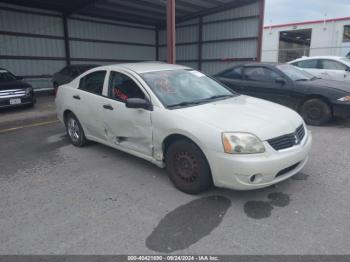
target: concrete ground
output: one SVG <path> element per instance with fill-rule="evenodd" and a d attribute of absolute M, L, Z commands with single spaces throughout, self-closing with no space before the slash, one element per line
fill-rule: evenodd
<path fill-rule="evenodd" d="M 261 190 L 248 192 L 214 189 L 202 195 L 192 196 L 180 192 L 173 187 L 164 171 L 147 162 L 101 145 L 92 143 L 84 148 L 77 148 L 70 145 L 60 124 L 52 123 L 47 125 L 31 127 L 0 133 L 0 254 L 154 254 L 158 252 L 176 254 L 350 254 L 350 151 L 349 147 L 350 129 L 343 123 L 333 124 L 326 127 L 312 127 L 314 143 L 309 162 L 303 171 L 293 178 L 278 185 Z"/>
<path fill-rule="evenodd" d="M 4 109 L 0 109 L 0 129 L 15 127 L 30 124 L 42 122 L 52 121 L 57 119 L 56 116 L 56 110 L 54 102 L 54 96 L 37 96 L 37 102 L 34 107 L 21 107 Z"/>

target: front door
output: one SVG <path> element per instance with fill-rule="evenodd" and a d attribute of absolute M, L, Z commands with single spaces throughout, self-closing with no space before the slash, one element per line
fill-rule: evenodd
<path fill-rule="evenodd" d="M 143 109 L 132 109 L 126 107 L 125 103 L 128 98 L 148 98 L 143 88 L 134 80 L 133 76 L 122 72 L 111 71 L 109 77 L 107 96 L 104 100 L 103 109 L 104 120 L 105 138 L 111 144 L 140 153 L 144 155 L 152 156 L 153 152 L 153 148 L 151 116 L 151 111 Z"/>
<path fill-rule="evenodd" d="M 294 106 L 293 98 L 291 96 L 291 91 L 289 81 L 282 76 L 277 73 L 269 68 L 257 66 L 250 66 L 244 68 L 244 76 L 245 80 L 242 86 L 242 93 L 251 96 L 267 100 L 287 106 L 293 108 Z"/>

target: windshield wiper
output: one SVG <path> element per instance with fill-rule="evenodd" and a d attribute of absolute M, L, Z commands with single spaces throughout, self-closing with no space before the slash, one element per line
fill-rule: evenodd
<path fill-rule="evenodd" d="M 294 81 L 309 81 L 311 79 L 305 78 L 301 78 L 296 80 Z"/>
<path fill-rule="evenodd" d="M 228 95 L 218 95 L 212 96 L 208 98 L 203 100 L 204 101 L 213 100 L 223 98 L 229 98 L 235 96 L 232 94 Z"/>
<path fill-rule="evenodd" d="M 180 103 L 167 106 L 167 108 L 184 107 L 188 106 L 197 105 L 208 102 L 209 101 L 218 99 L 223 98 L 227 98 L 235 96 L 233 94 L 231 95 L 217 95 L 204 99 L 193 101 L 185 101 Z"/>
<path fill-rule="evenodd" d="M 169 105 L 166 107 L 168 108 L 183 107 L 195 105 L 201 104 L 204 101 L 200 100 L 198 101 L 185 101 L 177 104 Z"/>

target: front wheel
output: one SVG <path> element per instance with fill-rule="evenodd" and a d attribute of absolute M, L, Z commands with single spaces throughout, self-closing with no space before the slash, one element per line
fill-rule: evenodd
<path fill-rule="evenodd" d="M 171 144 L 166 151 L 165 159 L 167 171 L 170 179 L 173 183 L 180 191 L 190 194 L 197 194 L 207 190 L 212 186 L 212 179 L 209 165 L 205 156 L 198 146 L 191 142 L 185 139 L 182 139 Z"/>
<path fill-rule="evenodd" d="M 78 147 L 82 147 L 87 144 L 87 140 L 84 133 L 83 129 L 79 121 L 74 114 L 70 113 L 67 116 L 65 121 L 66 129 L 67 134 L 70 140 L 73 145 Z"/>
<path fill-rule="evenodd" d="M 301 106 L 300 111 L 301 116 L 303 117 L 306 123 L 311 125 L 320 126 L 325 124 L 329 122 L 332 118 L 332 111 L 330 107 L 327 103 L 320 99 L 314 98 L 315 99 L 310 99 L 308 100 Z"/>

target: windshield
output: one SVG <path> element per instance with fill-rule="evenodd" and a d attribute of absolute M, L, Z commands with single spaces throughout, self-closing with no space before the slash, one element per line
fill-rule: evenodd
<path fill-rule="evenodd" d="M 16 77 L 9 72 L 5 70 L 0 70 L 0 81 L 9 81 L 16 80 Z"/>
<path fill-rule="evenodd" d="M 316 78 L 315 76 L 303 70 L 291 65 L 278 65 L 276 67 L 290 78 L 294 81 L 307 81 L 312 80 Z"/>
<path fill-rule="evenodd" d="M 163 104 L 166 107 L 170 108 L 177 107 L 188 106 L 210 102 L 214 100 L 223 99 L 235 96 L 235 94 L 222 85 L 198 71 L 192 70 L 171 70 L 167 71 L 162 71 L 146 73 L 141 75 L 143 78 Z"/>

